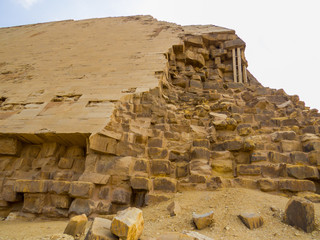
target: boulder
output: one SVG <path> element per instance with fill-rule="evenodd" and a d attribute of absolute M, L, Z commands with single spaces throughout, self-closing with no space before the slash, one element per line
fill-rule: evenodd
<path fill-rule="evenodd" d="M 69 222 L 64 231 L 64 234 L 67 234 L 72 236 L 75 237 L 78 235 L 83 235 L 85 231 L 87 222 L 88 222 L 87 216 L 84 214 L 80 215 L 79 215 L 72 217 L 69 221 Z"/>
<path fill-rule="evenodd" d="M 242 213 L 239 215 L 238 216 L 243 223 L 246 227 L 252 230 L 253 229 L 258 228 L 262 226 L 264 222 L 263 218 L 258 214 L 254 213 Z"/>
<path fill-rule="evenodd" d="M 210 211 L 210 212 L 203 214 L 199 214 L 193 213 L 193 221 L 197 229 L 203 229 L 209 226 L 213 221 L 213 211 Z"/>
<path fill-rule="evenodd" d="M 138 240 L 140 236 L 141 236 L 143 231 L 144 225 L 143 215 L 141 210 L 137 208 L 128 208 L 126 209 L 118 212 L 116 216 L 113 219 L 111 225 L 111 232 L 120 238 L 124 240 Z"/>
<path fill-rule="evenodd" d="M 102 218 L 96 217 L 93 222 L 85 238 L 85 240 L 116 240 L 119 238 L 112 234 L 110 229 L 111 227 L 111 220 Z"/>
<path fill-rule="evenodd" d="M 176 201 L 174 201 L 168 205 L 167 210 L 169 211 L 170 215 L 171 216 L 175 216 L 181 213 L 181 208 L 178 202 Z"/>
<path fill-rule="evenodd" d="M 305 199 L 297 197 L 292 197 L 288 202 L 285 209 L 285 222 L 290 225 L 301 229 L 308 233 L 313 231 L 315 227 L 315 215 L 314 208 L 313 204 L 309 201 Z"/>

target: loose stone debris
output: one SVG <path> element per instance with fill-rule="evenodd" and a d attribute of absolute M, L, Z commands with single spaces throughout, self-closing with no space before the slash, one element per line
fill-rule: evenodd
<path fill-rule="evenodd" d="M 243 223 L 246 227 L 252 230 L 253 229 L 258 228 L 262 226 L 264 222 L 263 218 L 258 214 L 256 213 L 242 213 L 239 215 L 238 216 Z"/>
<path fill-rule="evenodd" d="M 199 214 L 193 213 L 192 215 L 193 221 L 197 229 L 202 229 L 208 227 L 211 223 L 212 225 L 213 219 L 213 211 L 210 211 L 210 212 L 203 214 Z"/>
<path fill-rule="evenodd" d="M 87 216 L 84 214 L 76 216 L 75 216 L 71 218 L 67 226 L 64 231 L 64 234 L 66 234 L 70 235 L 74 237 L 83 235 L 85 231 L 86 225 L 88 221 Z"/>

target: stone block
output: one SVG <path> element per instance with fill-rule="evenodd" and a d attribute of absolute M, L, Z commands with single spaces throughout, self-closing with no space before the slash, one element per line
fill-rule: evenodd
<path fill-rule="evenodd" d="M 261 173 L 261 166 L 257 165 L 238 165 L 237 168 L 237 173 L 240 175 L 260 175 Z"/>
<path fill-rule="evenodd" d="M 316 150 L 316 151 L 320 151 L 320 141 L 318 140 L 314 140 L 316 141 L 310 141 L 304 142 L 302 147 L 304 152 L 310 152 Z"/>
<path fill-rule="evenodd" d="M 213 240 L 213 239 L 197 232 L 193 231 L 183 231 L 183 235 L 184 233 L 187 237 L 191 237 L 194 240 Z M 189 238 L 187 238 L 184 236 L 183 236 L 179 239 L 182 240 L 189 240 Z"/>
<path fill-rule="evenodd" d="M 53 192 L 57 194 L 65 194 L 69 193 L 70 186 L 70 182 L 68 181 L 56 181 L 54 180 L 50 182 L 48 186 L 48 190 L 49 192 Z"/>
<path fill-rule="evenodd" d="M 58 208 L 67 209 L 70 207 L 71 202 L 71 198 L 67 195 L 50 194 L 50 200 L 51 206 Z"/>
<path fill-rule="evenodd" d="M 236 48 L 241 47 L 245 47 L 245 45 L 246 45 L 244 41 L 238 38 L 238 39 L 231 40 L 227 41 L 224 42 L 224 47 L 225 49 Z"/>
<path fill-rule="evenodd" d="M 270 164 L 266 165 L 262 165 L 261 168 L 261 173 L 263 177 L 270 177 L 272 178 L 285 177 L 287 176 L 286 171 L 286 165 L 284 164 Z"/>
<path fill-rule="evenodd" d="M 176 166 L 176 177 L 179 178 L 186 177 L 189 173 L 189 164 L 183 163 L 177 163 Z"/>
<path fill-rule="evenodd" d="M 148 160 L 144 159 L 140 159 L 136 160 L 133 167 L 133 171 L 138 172 L 149 173 L 150 171 L 150 165 Z"/>
<path fill-rule="evenodd" d="M 149 178 L 141 177 L 131 177 L 130 182 L 130 184 L 133 189 L 140 190 L 144 190 L 149 191 L 151 188 L 152 184 L 150 179 Z"/>
<path fill-rule="evenodd" d="M 242 213 L 239 215 L 238 216 L 243 223 L 246 227 L 252 230 L 253 229 L 258 228 L 262 226 L 264 222 L 263 218 L 258 214 L 254 213 Z"/>
<path fill-rule="evenodd" d="M 213 160 L 211 164 L 213 170 L 214 170 L 221 173 L 228 173 L 233 171 L 233 161 L 231 160 Z"/>
<path fill-rule="evenodd" d="M 153 147 L 152 148 L 148 148 L 148 156 L 152 159 L 162 159 L 166 158 L 168 154 L 168 150 L 163 148 L 159 148 Z"/>
<path fill-rule="evenodd" d="M 184 44 L 185 48 L 194 47 L 198 48 L 202 48 L 203 46 L 203 40 L 201 36 L 191 36 L 184 39 Z"/>
<path fill-rule="evenodd" d="M 153 188 L 155 191 L 170 192 L 176 192 L 177 190 L 177 180 L 172 178 L 164 177 L 156 177 L 153 181 Z"/>
<path fill-rule="evenodd" d="M 131 201 L 131 192 L 128 191 L 128 190 L 120 188 L 116 188 L 118 189 L 113 190 L 111 197 L 111 202 L 117 204 L 129 204 Z"/>
<path fill-rule="evenodd" d="M 39 154 L 41 158 L 45 158 L 54 157 L 58 151 L 59 149 L 59 144 L 55 142 L 46 142 L 42 144 L 41 150 Z"/>
<path fill-rule="evenodd" d="M 109 199 L 110 187 L 108 186 L 102 186 L 100 189 L 99 194 L 99 198 L 105 200 Z"/>
<path fill-rule="evenodd" d="M 199 214 L 193 213 L 192 217 L 193 219 L 194 225 L 195 223 L 196 228 L 200 230 L 205 228 L 209 226 L 210 226 L 213 221 L 213 211 L 210 211 L 210 212 L 203 214 Z"/>
<path fill-rule="evenodd" d="M 312 232 L 314 230 L 315 226 L 315 220 L 314 205 L 309 201 L 305 199 L 297 197 L 292 197 L 288 202 L 285 209 L 285 222 L 290 225 L 299 228 L 308 233 Z"/>
<path fill-rule="evenodd" d="M 110 175 L 108 175 L 97 173 L 85 171 L 81 176 L 80 175 L 79 181 L 87 182 L 91 182 L 91 183 L 104 185 L 108 183 L 110 178 Z"/>
<path fill-rule="evenodd" d="M 110 157 L 100 159 L 96 164 L 96 172 L 104 175 L 119 176 L 128 176 L 132 175 L 133 169 L 134 163 L 135 165 L 136 158 L 129 156 L 125 156 L 127 157 L 114 157 L 108 158 Z"/>
<path fill-rule="evenodd" d="M 315 167 L 308 166 L 294 165 L 289 165 L 289 163 L 286 167 L 288 175 L 291 177 L 293 177 L 299 179 L 319 179 L 319 173 L 317 168 Z"/>
<path fill-rule="evenodd" d="M 268 157 L 267 159 L 267 154 L 264 152 L 253 152 L 250 157 L 251 164 L 252 163 L 263 161 L 267 161 Z"/>
<path fill-rule="evenodd" d="M 210 141 L 206 139 L 194 139 L 193 142 L 193 147 L 200 147 L 207 148 L 207 150 L 210 146 Z"/>
<path fill-rule="evenodd" d="M 111 225 L 111 232 L 117 236 L 122 239 L 131 240 L 138 240 L 142 234 L 144 226 L 144 222 L 142 212 L 143 211 L 137 208 L 128 208 L 124 210 L 117 213 L 117 214 L 113 219 Z"/>
<path fill-rule="evenodd" d="M 200 67 L 200 68 L 204 66 L 205 64 L 205 60 L 203 56 L 203 55 L 197 53 L 189 50 L 187 50 L 185 54 L 186 58 L 186 64 L 189 64 L 195 67 Z"/>
<path fill-rule="evenodd" d="M 309 163 L 308 154 L 307 154 L 303 152 L 291 152 L 290 155 L 291 163 L 294 164 L 303 164 L 308 165 Z"/>
<path fill-rule="evenodd" d="M 70 235 L 74 237 L 83 235 L 85 233 L 86 225 L 88 221 L 87 216 L 84 214 L 80 215 L 78 215 L 71 218 L 68 223 L 64 231 L 64 234 L 66 234 Z"/>
<path fill-rule="evenodd" d="M 152 160 L 151 163 L 151 172 L 153 175 L 157 175 L 162 176 L 170 175 L 170 170 L 171 172 L 170 165 L 170 161 L 168 160 Z"/>
<path fill-rule="evenodd" d="M 307 180 L 302 180 L 284 179 L 280 179 L 279 182 L 279 190 L 282 190 L 294 192 L 300 192 L 307 191 L 314 192 L 316 191 L 316 187 L 314 183 L 314 182 Z"/>
<path fill-rule="evenodd" d="M 235 185 L 235 186 L 239 186 L 245 188 L 254 189 L 258 189 L 258 184 L 256 179 L 247 178 L 239 177 L 238 177 L 233 180 L 233 181 Z"/>
<path fill-rule="evenodd" d="M 92 150 L 102 153 L 112 154 L 116 154 L 117 145 L 118 141 L 116 139 L 108 137 L 98 133 L 94 134 L 92 134 L 89 138 L 89 148 Z"/>
<path fill-rule="evenodd" d="M 281 151 L 284 152 L 301 151 L 302 151 L 302 146 L 300 142 L 299 141 L 289 140 L 282 140 L 280 143 Z"/>
<path fill-rule="evenodd" d="M 165 201 L 168 201 L 170 198 L 170 196 L 166 194 L 150 193 L 150 192 L 145 195 L 145 203 L 147 206 L 151 205 Z"/>
<path fill-rule="evenodd" d="M 194 159 L 196 160 L 192 160 L 189 165 L 190 173 L 198 175 L 198 174 L 203 175 L 211 175 L 212 171 L 212 169 L 208 162 L 208 160 L 204 159 Z"/>
<path fill-rule="evenodd" d="M 17 193 L 14 189 L 14 181 L 7 181 L 3 186 L 2 192 L 2 196 L 3 200 L 7 201 L 8 202 L 18 202 L 22 200 L 22 195 Z"/>
<path fill-rule="evenodd" d="M 73 165 L 74 161 L 74 159 L 69 157 L 68 158 L 64 157 L 61 157 L 58 164 L 58 167 L 62 169 L 71 169 Z"/>
<path fill-rule="evenodd" d="M 253 131 L 253 130 L 250 124 L 240 124 L 237 126 L 237 130 L 240 136 L 245 136 L 250 135 Z"/>
<path fill-rule="evenodd" d="M 148 141 L 148 147 L 156 147 L 161 148 L 163 143 L 162 139 L 160 138 L 149 138 Z"/>
<path fill-rule="evenodd" d="M 39 214 L 41 213 L 43 208 L 46 204 L 47 203 L 46 194 L 44 193 L 25 193 L 24 195 L 24 199 L 22 211 L 27 212 Z"/>
<path fill-rule="evenodd" d="M 70 196 L 77 198 L 89 198 L 93 195 L 92 194 L 94 188 L 94 184 L 90 182 L 84 182 L 76 181 L 70 183 L 70 187 L 69 192 Z"/>
<path fill-rule="evenodd" d="M 280 142 L 282 140 L 295 140 L 297 135 L 296 134 L 294 131 L 279 131 L 275 132 L 270 135 L 272 140 L 272 141 L 276 142 Z"/>
<path fill-rule="evenodd" d="M 270 162 L 275 163 L 290 163 L 291 161 L 290 155 L 289 154 L 285 154 L 277 152 L 274 152 L 272 151 L 268 153 L 268 158 Z"/>
<path fill-rule="evenodd" d="M 308 156 L 309 162 L 311 165 L 320 166 L 320 151 L 312 151 L 308 153 Z"/>
<path fill-rule="evenodd" d="M 108 219 L 97 217 L 96 217 L 93 222 L 85 238 L 85 240 L 115 240 L 119 239 L 119 238 L 111 233 L 111 223 L 112 221 Z"/>
<path fill-rule="evenodd" d="M 85 199 L 77 198 L 71 203 L 71 205 L 69 209 L 69 214 L 74 214 L 79 215 L 84 214 L 87 216 L 88 216 L 92 213 L 96 206 L 95 207 L 95 202 L 89 199 Z"/>
<path fill-rule="evenodd" d="M 277 191 L 279 187 L 278 181 L 273 179 L 263 178 L 265 179 L 259 179 L 258 181 L 258 185 L 261 191 L 268 192 L 273 191 Z"/>
<path fill-rule="evenodd" d="M 209 160 L 210 158 L 210 152 L 207 148 L 201 147 L 193 147 L 191 150 L 191 159 L 204 159 Z"/>
<path fill-rule="evenodd" d="M 181 211 L 181 207 L 180 204 L 176 201 L 171 202 L 167 207 L 168 212 L 169 211 L 170 216 L 175 216 L 180 214 L 182 210 Z"/>
<path fill-rule="evenodd" d="M 21 144 L 17 139 L 13 138 L 0 138 L 0 155 L 11 155 L 15 156 L 20 154 L 21 148 Z"/>
<path fill-rule="evenodd" d="M 14 190 L 15 192 L 32 193 L 44 193 L 48 192 L 48 188 L 50 181 L 51 180 L 30 180 L 18 179 L 17 181 L 16 179 L 14 186 Z"/>
<path fill-rule="evenodd" d="M 174 54 L 176 54 L 183 53 L 185 49 L 184 44 L 175 44 L 177 45 L 173 45 L 172 47 Z"/>

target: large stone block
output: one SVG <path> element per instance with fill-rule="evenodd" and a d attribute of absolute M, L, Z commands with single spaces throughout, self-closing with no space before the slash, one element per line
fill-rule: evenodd
<path fill-rule="evenodd" d="M 115 240 L 119 239 L 119 238 L 111 233 L 111 220 L 98 217 L 96 217 L 93 222 L 85 238 L 85 240 Z"/>
<path fill-rule="evenodd" d="M 20 154 L 21 146 L 20 142 L 17 139 L 13 138 L 0 138 L 0 155 L 18 155 Z"/>
<path fill-rule="evenodd" d="M 83 182 L 78 181 L 74 182 L 71 182 L 69 192 L 70 196 L 80 198 L 89 198 L 93 195 L 92 194 L 94 188 L 94 184 L 90 182 Z"/>
<path fill-rule="evenodd" d="M 110 154 L 116 154 L 117 145 L 118 141 L 116 139 L 106 136 L 105 136 L 101 134 L 97 133 L 92 135 L 89 137 L 89 145 L 90 149 L 91 149 L 98 152 Z"/>
<path fill-rule="evenodd" d="M 198 48 L 202 48 L 203 46 L 203 40 L 201 36 L 189 36 L 188 38 L 184 39 L 184 44 L 185 48 L 194 47 Z"/>
<path fill-rule="evenodd" d="M 309 201 L 302 198 L 296 197 L 292 197 L 288 202 L 285 209 L 285 222 L 290 225 L 297 227 L 303 230 L 308 233 L 313 231 L 315 227 L 315 217 L 314 208 L 313 204 Z"/>
<path fill-rule="evenodd" d="M 108 183 L 110 178 L 110 175 L 107 175 L 98 173 L 90 172 L 86 171 L 80 176 L 79 181 L 87 182 L 91 182 L 95 184 L 99 184 L 104 185 Z"/>
<path fill-rule="evenodd" d="M 55 142 L 45 142 L 44 144 L 43 142 L 41 149 L 40 154 L 39 154 L 41 158 L 45 158 L 54 157 L 58 151 L 59 149 L 59 144 Z"/>
<path fill-rule="evenodd" d="M 130 184 L 133 189 L 140 190 L 144 190 L 149 191 L 151 188 L 152 184 L 150 179 L 149 178 L 141 177 L 131 177 L 130 182 Z"/>
<path fill-rule="evenodd" d="M 66 234 L 70 235 L 74 237 L 83 235 L 85 232 L 86 225 L 88 221 L 87 216 L 84 214 L 80 215 L 79 215 L 72 217 L 69 221 L 69 222 L 64 231 L 64 234 Z"/>
<path fill-rule="evenodd" d="M 111 202 L 117 204 L 129 204 L 131 201 L 131 195 L 132 195 L 130 191 L 129 191 L 125 189 L 120 188 L 113 190 L 111 198 Z"/>
<path fill-rule="evenodd" d="M 230 48 L 245 47 L 245 45 L 246 45 L 244 41 L 240 39 L 235 39 L 233 40 L 225 41 L 224 44 L 224 48 L 228 49 Z"/>
<path fill-rule="evenodd" d="M 14 190 L 15 192 L 32 193 L 44 193 L 48 192 L 48 187 L 50 183 L 50 180 L 28 180 L 18 179 L 17 181 L 16 179 L 14 186 Z"/>
<path fill-rule="evenodd" d="M 74 159 L 70 157 L 66 158 L 67 157 L 61 157 L 58 164 L 58 167 L 62 169 L 71 169 L 73 165 L 75 159 Z"/>
<path fill-rule="evenodd" d="M 290 156 L 289 154 L 285 154 L 277 152 L 274 152 L 272 151 L 268 153 L 268 157 L 270 162 L 275 163 L 290 163 L 291 161 Z"/>
<path fill-rule="evenodd" d="M 209 226 L 213 221 L 213 211 L 210 211 L 210 212 L 203 214 L 199 214 L 193 213 L 192 217 L 193 219 L 193 221 L 197 229 L 203 229 Z"/>
<path fill-rule="evenodd" d="M 151 163 L 151 171 L 153 175 L 158 175 L 163 176 L 170 175 L 171 168 L 170 161 L 168 160 L 153 160 L 149 163 Z"/>
<path fill-rule="evenodd" d="M 126 208 L 128 209 L 118 212 L 117 214 L 113 219 L 111 225 L 111 232 L 120 238 L 124 240 L 138 240 L 142 234 L 144 226 L 144 222 L 142 212 L 143 211 L 137 208 Z"/>
<path fill-rule="evenodd" d="M 300 179 L 319 179 L 319 172 L 317 168 L 315 167 L 308 166 L 294 165 L 287 165 L 286 167 L 288 175 L 295 178 Z"/>
<path fill-rule="evenodd" d="M 311 141 L 307 141 L 303 143 L 303 150 L 304 152 L 308 152 L 316 150 L 316 151 L 320 151 L 320 141 L 318 140 L 309 140 Z"/>
<path fill-rule="evenodd" d="M 162 159 L 166 158 L 168 154 L 168 150 L 163 148 L 159 148 L 153 147 L 152 148 L 148 148 L 148 156 L 153 159 Z"/>
<path fill-rule="evenodd" d="M 258 180 L 258 185 L 261 191 L 267 192 L 272 191 L 277 191 L 279 187 L 279 184 L 277 180 L 267 178 L 263 178 Z"/>
<path fill-rule="evenodd" d="M 14 181 L 7 181 L 4 185 L 3 183 L 2 192 L 2 196 L 3 200 L 4 200 L 8 202 L 17 202 L 22 200 L 22 195 L 18 193 L 14 190 Z"/>
<path fill-rule="evenodd" d="M 65 194 L 69 193 L 70 186 L 70 182 L 68 181 L 58 181 L 54 180 L 49 183 L 48 190 L 49 192 L 53 192 L 57 194 Z"/>
<path fill-rule="evenodd" d="M 238 165 L 237 168 L 237 173 L 240 175 L 260 175 L 261 173 L 261 166 L 257 165 Z"/>
<path fill-rule="evenodd" d="M 191 158 L 194 159 L 204 159 L 209 160 L 210 158 L 210 152 L 207 148 L 203 147 L 193 147 L 191 151 Z"/>
<path fill-rule="evenodd" d="M 212 169 L 208 162 L 208 160 L 204 159 L 196 159 L 191 161 L 189 167 L 191 175 L 192 174 L 199 175 L 197 174 L 204 175 L 211 175 L 212 171 Z"/>
<path fill-rule="evenodd" d="M 177 180 L 172 178 L 162 177 L 156 177 L 153 181 L 153 188 L 155 191 L 170 192 L 176 192 L 177 190 Z"/>
<path fill-rule="evenodd" d="M 277 142 L 281 141 L 282 140 L 295 140 L 297 135 L 296 134 L 294 131 L 278 131 L 273 133 L 272 132 L 271 137 L 272 141 Z"/>
<path fill-rule="evenodd" d="M 320 166 L 320 151 L 312 151 L 308 153 L 308 156 L 309 162 L 311 165 Z"/>
<path fill-rule="evenodd" d="M 214 170 L 218 172 L 224 173 L 228 173 L 233 171 L 233 161 L 231 160 L 213 160 L 211 164 L 211 165 L 213 169 Z"/>
<path fill-rule="evenodd" d="M 186 58 L 186 64 L 189 64 L 196 67 L 203 67 L 205 64 L 205 60 L 203 56 L 203 55 L 197 53 L 189 50 L 187 50 L 185 54 Z"/>
<path fill-rule="evenodd" d="M 242 222 L 243 222 L 246 227 L 252 230 L 253 229 L 258 228 L 262 226 L 264 222 L 262 217 L 258 214 L 254 213 L 243 213 L 239 215 L 238 216 Z"/>
<path fill-rule="evenodd" d="M 294 192 L 298 192 L 307 191 L 314 192 L 316 191 L 316 187 L 314 183 L 314 182 L 307 180 L 302 180 L 284 179 L 280 179 L 279 182 L 279 190 L 284 190 Z"/>
<path fill-rule="evenodd" d="M 282 140 L 280 143 L 280 145 L 282 152 L 287 152 L 298 151 L 302 151 L 302 146 L 300 142 L 299 141 L 291 140 Z"/>
<path fill-rule="evenodd" d="M 67 209 L 69 208 L 71 203 L 71 199 L 70 196 L 66 195 L 50 194 L 50 200 L 51 206 L 58 208 Z"/>
<path fill-rule="evenodd" d="M 48 201 L 45 193 L 25 193 L 24 196 L 23 208 L 21 209 L 25 212 L 27 212 L 39 214 L 41 213 L 44 206 L 46 205 L 47 201 Z"/>
<path fill-rule="evenodd" d="M 95 207 L 95 202 L 89 199 L 85 199 L 77 198 L 71 203 L 71 205 L 69 209 L 69 214 L 74 214 L 79 215 L 84 214 L 87 216 L 88 216 L 92 213 L 96 206 Z"/>
<path fill-rule="evenodd" d="M 129 156 L 125 156 L 127 157 L 116 157 L 108 158 L 108 157 L 100 159 L 96 164 L 96 172 L 104 175 L 121 176 L 128 176 L 132 175 L 133 169 L 136 159 L 136 158 Z"/>

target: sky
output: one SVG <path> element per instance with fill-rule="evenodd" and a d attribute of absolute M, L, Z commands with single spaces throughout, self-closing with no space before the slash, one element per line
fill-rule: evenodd
<path fill-rule="evenodd" d="M 199 0 L 195 1 L 183 0 L 47 0 L 0 0 L 0 27 L 6 27 L 70 19 L 78 20 L 82 19 L 136 15 L 151 15 L 159 20 L 173 22 L 182 25 L 210 24 L 230 28 L 236 30 L 237 35 L 246 42 L 246 57 L 249 63 L 249 70 L 264 86 L 278 89 L 282 88 L 290 95 L 297 94 L 309 107 L 320 109 L 320 75 L 317 70 L 320 69 L 320 4 L 319 0 L 222 0 Z"/>

